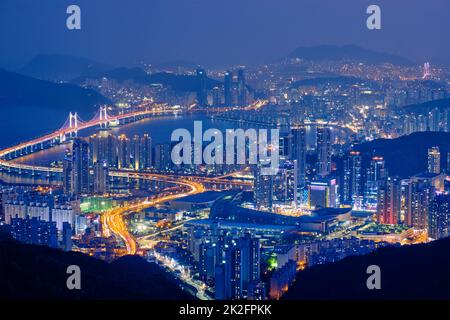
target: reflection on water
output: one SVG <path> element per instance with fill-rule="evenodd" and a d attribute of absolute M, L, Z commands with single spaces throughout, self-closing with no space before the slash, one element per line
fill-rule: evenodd
<path fill-rule="evenodd" d="M 131 137 L 136 134 L 141 136 L 146 133 L 150 135 L 154 144 L 170 142 L 172 133 L 175 129 L 184 128 L 193 133 L 194 125 L 194 121 L 202 121 L 203 126 L 203 130 L 211 128 L 216 128 L 223 131 L 224 129 L 240 127 L 238 124 L 221 121 L 215 121 L 204 115 L 191 115 L 187 116 L 168 116 L 153 118 L 148 118 L 135 123 L 132 123 L 111 129 L 112 134 L 117 135 L 124 134 L 129 137 Z M 66 144 L 49 149 L 44 150 L 22 157 L 16 161 L 24 164 L 43 165 L 47 165 L 54 161 L 63 160 L 64 152 L 70 146 Z M 94 133 L 97 130 L 92 128 L 81 131 L 80 136 L 86 137 Z"/>

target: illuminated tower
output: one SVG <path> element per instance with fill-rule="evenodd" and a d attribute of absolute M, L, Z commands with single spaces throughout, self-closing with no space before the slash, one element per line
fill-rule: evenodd
<path fill-rule="evenodd" d="M 231 72 L 229 71 L 228 70 L 225 74 L 224 81 L 224 102 L 225 106 L 231 106 L 233 105 L 232 92 L 233 80 L 233 76 Z"/>
<path fill-rule="evenodd" d="M 241 106 L 246 106 L 247 104 L 247 92 L 246 85 L 245 74 L 243 69 L 239 69 L 238 72 L 237 87 L 238 85 L 238 105 Z"/>
<path fill-rule="evenodd" d="M 440 174 L 440 154 L 439 147 L 436 146 L 428 149 L 428 172 L 438 174 Z"/>
<path fill-rule="evenodd" d="M 317 147 L 318 157 L 317 161 L 318 165 L 318 175 L 321 177 L 325 177 L 331 173 L 331 129 L 326 127 L 322 127 L 317 129 Z"/>
<path fill-rule="evenodd" d="M 398 178 L 393 178 L 389 177 L 380 182 L 378 190 L 378 198 L 377 217 L 378 223 L 396 225 L 399 221 L 401 205 L 401 180 Z"/>
<path fill-rule="evenodd" d="M 89 144 L 83 140 L 79 139 L 75 139 L 73 143 L 72 150 L 72 165 L 71 188 L 71 192 L 76 195 L 85 193 L 89 193 L 90 189 L 89 178 Z"/>
<path fill-rule="evenodd" d="M 207 82 L 206 71 L 203 69 L 197 69 L 196 73 L 197 75 L 197 102 L 200 107 L 204 107 L 207 106 L 207 85 L 206 80 Z"/>
<path fill-rule="evenodd" d="M 293 143 L 292 150 L 293 158 L 297 163 L 297 181 L 299 186 L 304 186 L 306 178 L 306 131 L 304 127 L 292 129 L 292 145 Z"/>

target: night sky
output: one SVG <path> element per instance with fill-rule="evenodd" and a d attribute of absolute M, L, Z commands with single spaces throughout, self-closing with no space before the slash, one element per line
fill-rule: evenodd
<path fill-rule="evenodd" d="M 157 63 L 178 60 L 185 60 L 208 66 L 225 66 L 229 64 L 245 64 L 271 61 L 287 54 L 296 47 L 325 44 L 356 44 L 373 50 L 400 54 L 419 63 L 426 61 L 450 63 L 450 0 L 225 0 L 24 0 L 0 0 L 0 66 L 11 69 L 18 68 L 39 53 L 56 53 L 87 57 L 103 62 L 118 65 L 133 65 L 140 62 Z M 69 31 L 66 27 L 66 7 L 74 3 L 81 7 L 82 27 L 81 31 Z M 366 28 L 366 7 L 371 4 L 378 4 L 382 11 L 382 29 L 371 31 Z"/>

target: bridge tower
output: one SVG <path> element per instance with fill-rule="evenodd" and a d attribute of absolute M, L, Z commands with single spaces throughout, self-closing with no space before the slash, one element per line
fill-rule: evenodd
<path fill-rule="evenodd" d="M 75 137 L 77 136 L 78 128 L 78 113 L 76 112 L 74 113 L 70 112 L 69 117 L 69 126 L 70 132 L 69 136 L 70 138 Z M 74 135 L 74 136 L 72 135 L 73 133 Z"/>
<path fill-rule="evenodd" d="M 100 126 L 102 128 L 107 128 L 108 126 L 108 121 L 109 117 L 107 111 L 107 107 L 105 106 L 100 106 L 99 112 Z"/>

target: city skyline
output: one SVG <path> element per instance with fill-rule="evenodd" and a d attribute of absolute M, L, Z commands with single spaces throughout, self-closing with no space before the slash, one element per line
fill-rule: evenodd
<path fill-rule="evenodd" d="M 227 315 L 227 303 L 232 311 L 245 301 L 244 315 L 266 315 L 282 300 L 449 300 L 450 238 L 450 63 L 450 42 L 438 30 L 450 30 L 447 13 L 450 3 L 437 0 L 435 6 L 413 1 L 313 1 L 194 1 L 137 1 L 127 5 L 117 1 L 35 2 L 0 0 L 0 71 L 0 271 L 0 300 L 42 299 L 125 300 L 188 300 L 188 304 L 170 304 L 168 315 Z M 220 300 L 214 307 L 207 307 L 204 300 Z"/>

